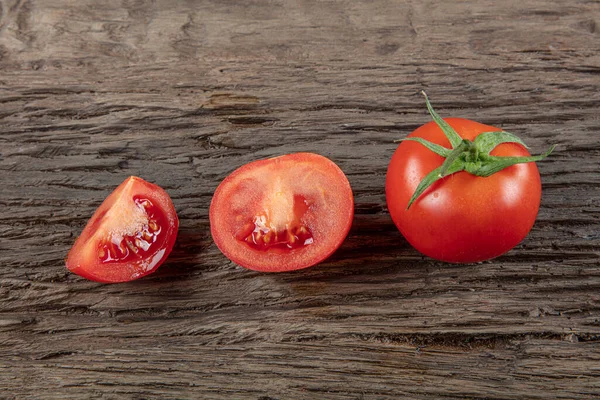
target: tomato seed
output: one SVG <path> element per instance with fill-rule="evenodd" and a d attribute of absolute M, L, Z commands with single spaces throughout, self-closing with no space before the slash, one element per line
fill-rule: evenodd
<path fill-rule="evenodd" d="M 159 228 L 159 227 L 155 220 L 151 220 L 148 222 L 148 226 L 151 232 L 154 232 L 158 230 Z"/>
<path fill-rule="evenodd" d="M 288 243 L 289 243 L 293 246 L 295 243 L 297 239 L 297 238 L 292 232 L 288 231 L 287 233 Z"/>
<path fill-rule="evenodd" d="M 254 229 L 244 227 L 240 232 L 247 233 L 245 237 L 236 236 L 238 239 L 245 242 L 252 247 L 261 250 L 267 250 L 271 248 L 279 248 L 292 249 L 302 247 L 313 243 L 313 238 L 309 228 L 304 225 L 288 227 L 285 231 L 281 232 L 274 231 L 268 228 L 268 222 L 264 216 L 254 218 Z"/>
<path fill-rule="evenodd" d="M 272 232 L 269 232 L 265 235 L 264 236 L 263 241 L 265 245 L 269 245 L 269 244 L 271 241 L 273 235 Z"/>
<path fill-rule="evenodd" d="M 136 204 L 137 205 L 142 207 L 147 211 L 153 206 L 152 202 L 150 200 L 142 198 L 135 198 L 134 201 Z"/>
<path fill-rule="evenodd" d="M 139 250 L 131 241 L 130 239 L 125 239 L 125 242 L 127 246 L 132 252 L 137 253 Z"/>

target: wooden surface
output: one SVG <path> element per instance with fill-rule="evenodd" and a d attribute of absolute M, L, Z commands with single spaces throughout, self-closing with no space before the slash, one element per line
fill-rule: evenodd
<path fill-rule="evenodd" d="M 600 8 L 598 1 L 258 1 L 110 1 L 26 0 L 0 2 L 0 398 L 155 398 L 294 399 L 481 398 L 502 399 L 592 398 L 600 395 Z M 451 265 L 424 258 L 406 243 L 387 214 L 384 192 L 385 170 L 398 140 L 429 119 L 419 91 L 425 88 L 441 115 L 470 118 L 517 133 L 538 153 L 556 142 L 557 152 L 539 165 L 544 191 L 538 221 L 525 241 L 502 258 L 474 265 Z M 355 192 L 356 216 L 348 240 L 330 260 L 314 268 L 289 274 L 261 274 L 240 269 L 219 253 L 209 234 L 208 209 L 213 190 L 229 172 L 251 160 L 298 151 L 312 151 L 330 157 L 346 172 Z M 138 175 L 167 189 L 182 221 L 178 241 L 169 261 L 153 276 L 128 284 L 106 285 L 89 282 L 67 272 L 62 259 L 100 202 L 128 175 Z"/>

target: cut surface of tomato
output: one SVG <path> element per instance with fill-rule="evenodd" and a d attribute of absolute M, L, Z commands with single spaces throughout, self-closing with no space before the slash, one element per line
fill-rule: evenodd
<path fill-rule="evenodd" d="M 297 153 L 249 163 L 236 170 L 221 183 L 215 192 L 210 208 L 211 233 L 218 248 L 230 259 L 239 265 L 254 270 L 270 272 L 289 271 L 309 267 L 326 259 L 342 244 L 350 229 L 354 213 L 354 203 L 352 191 L 347 178 L 337 165 L 325 157 L 310 153 Z"/>
<path fill-rule="evenodd" d="M 129 281 L 140 278 L 153 272 L 162 264 L 169 254 L 176 240 L 178 225 L 178 219 L 171 199 L 163 189 L 140 178 L 131 176 L 120 185 L 104 200 L 89 221 L 67 256 L 66 265 L 69 270 L 83 277 L 94 281 L 115 283 Z"/>

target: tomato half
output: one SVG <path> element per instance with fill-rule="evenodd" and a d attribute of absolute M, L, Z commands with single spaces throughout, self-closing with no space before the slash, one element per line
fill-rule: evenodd
<path fill-rule="evenodd" d="M 239 265 L 252 270 L 274 272 L 297 270 L 315 265 L 330 256 L 342 243 L 350 230 L 354 213 L 354 203 L 352 191 L 347 178 L 337 165 L 325 157 L 310 153 L 297 153 L 249 163 L 234 171 L 218 187 L 210 205 L 210 222 L 213 239 L 223 254 Z"/>
<path fill-rule="evenodd" d="M 392 158 L 388 168 L 386 180 L 386 195 L 389 212 L 395 224 L 410 244 L 427 256 L 444 261 L 461 263 L 483 261 L 500 255 L 511 249 L 524 239 L 534 224 L 540 204 L 541 194 L 541 181 L 537 166 L 533 162 L 513 165 L 484 178 L 463 171 L 447 176 L 434 183 L 407 209 L 410 198 L 425 176 L 443 163 L 444 159 L 419 143 L 412 141 L 404 141 L 399 145 Z M 500 129 L 465 119 L 447 117 L 446 122 L 464 139 L 473 140 L 481 133 Z M 419 137 L 447 148 L 451 148 L 449 141 L 435 122 L 429 122 L 416 130 L 408 137 Z M 503 143 L 492 149 L 491 156 L 530 156 L 523 146 L 513 143 Z"/>
<path fill-rule="evenodd" d="M 165 261 L 172 249 L 176 239 L 179 224 L 175 209 L 169 195 L 161 188 L 140 178 L 132 176 L 127 179 L 109 195 L 95 212 L 67 256 L 66 265 L 69 270 L 83 277 L 94 281 L 112 283 L 129 281 L 140 278 L 153 272 Z"/>

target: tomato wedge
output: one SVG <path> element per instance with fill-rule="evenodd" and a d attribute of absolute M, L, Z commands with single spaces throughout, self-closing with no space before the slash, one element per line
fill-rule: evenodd
<path fill-rule="evenodd" d="M 352 191 L 347 178 L 337 165 L 325 157 L 310 153 L 296 153 L 249 163 L 234 171 L 218 187 L 210 205 L 210 222 L 213 239 L 223 254 L 239 265 L 252 270 L 271 272 L 289 271 L 310 267 L 328 258 L 342 243 L 350 230 L 354 213 L 354 203 Z"/>
<path fill-rule="evenodd" d="M 175 209 L 169 195 L 161 188 L 138 177 L 132 176 L 127 179 L 108 196 L 92 216 L 67 256 L 66 265 L 69 270 L 83 277 L 94 281 L 112 283 L 129 281 L 143 277 L 153 272 L 165 261 L 172 249 L 176 239 L 179 224 Z"/>

